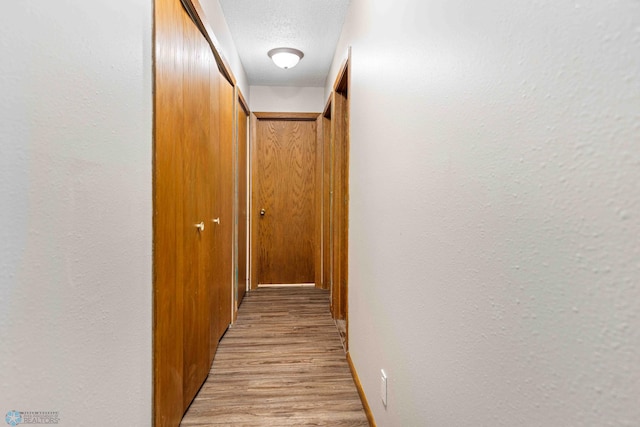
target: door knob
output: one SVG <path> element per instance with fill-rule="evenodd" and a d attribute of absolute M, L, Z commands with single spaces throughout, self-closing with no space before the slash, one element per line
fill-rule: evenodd
<path fill-rule="evenodd" d="M 195 226 L 198 230 L 200 232 L 204 231 L 205 227 L 204 222 L 199 222 L 201 223 L 195 224 Z"/>
<path fill-rule="evenodd" d="M 212 219 L 212 222 L 218 224 L 219 226 L 220 222 L 220 218 L 218 217 L 219 218 Z"/>
<path fill-rule="evenodd" d="M 263 207 L 260 211 L 260 215 L 263 216 L 266 214 L 266 211 Z"/>

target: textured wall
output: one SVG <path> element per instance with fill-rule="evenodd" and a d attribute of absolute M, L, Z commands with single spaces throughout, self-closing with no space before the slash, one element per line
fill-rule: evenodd
<path fill-rule="evenodd" d="M 251 86 L 251 93 L 250 110 L 256 112 L 322 112 L 325 104 L 324 95 L 324 89 L 321 87 L 287 87 L 265 86 Z"/>
<path fill-rule="evenodd" d="M 640 3 L 630 0 L 603 2 L 402 0 L 397 2 L 353 0 L 327 85 L 326 94 L 349 45 L 353 46 L 351 97 L 351 170 L 349 292 L 351 353 L 379 426 L 637 426 L 640 419 L 640 26 Z M 389 379 L 389 403 L 385 410 L 379 399 L 379 368 L 386 369 Z"/>
<path fill-rule="evenodd" d="M 2 4 L 0 17 L 0 193 L 0 411 L 3 421 L 7 411 L 59 411 L 61 426 L 151 425 L 151 152 L 152 144 L 151 67 L 152 1 L 96 0 L 91 2 L 72 0 L 51 2 L 30 0 Z"/>

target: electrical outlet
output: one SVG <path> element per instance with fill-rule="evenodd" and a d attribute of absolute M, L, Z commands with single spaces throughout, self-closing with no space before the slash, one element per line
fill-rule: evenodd
<path fill-rule="evenodd" d="M 384 370 L 382 368 L 381 371 L 381 381 L 380 386 L 381 384 L 380 393 L 382 402 L 385 407 L 387 406 L 387 376 Z"/>

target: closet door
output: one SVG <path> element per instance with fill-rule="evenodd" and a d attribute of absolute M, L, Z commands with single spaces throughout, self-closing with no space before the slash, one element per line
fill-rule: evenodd
<path fill-rule="evenodd" d="M 221 292 L 226 283 L 222 259 L 223 255 L 221 212 L 221 175 L 219 163 L 220 151 L 220 102 L 219 97 L 221 76 L 217 67 L 214 63 L 209 69 L 209 92 L 210 96 L 209 109 L 210 139 L 208 147 L 210 152 L 208 182 L 211 198 L 209 207 L 210 211 L 211 239 L 210 257 L 208 266 L 209 270 L 209 310 L 211 314 L 209 348 L 209 364 L 213 361 L 220 337 L 221 324 L 225 322 L 218 313 L 221 297 Z"/>
<path fill-rule="evenodd" d="M 154 109 L 154 338 L 154 426 L 174 426 L 179 424 L 183 414 L 207 376 L 220 338 L 231 321 L 233 202 L 233 86 L 220 74 L 215 57 L 206 39 L 177 0 L 155 0 L 154 68 L 155 72 Z"/>
<path fill-rule="evenodd" d="M 207 265 L 210 261 L 212 227 L 210 210 L 211 202 L 209 175 L 211 167 L 209 159 L 210 130 L 209 119 L 209 109 L 210 99 L 209 86 L 210 48 L 194 24 L 190 22 L 184 27 L 184 89 L 183 112 L 185 121 L 183 146 L 181 151 L 183 164 L 182 196 L 183 206 L 183 234 L 180 263 L 182 267 L 184 309 L 183 334 L 183 403 L 185 411 L 208 375 L 209 368 L 209 347 L 210 331 L 209 290 L 207 280 Z"/>
<path fill-rule="evenodd" d="M 153 242 L 154 272 L 154 338 L 153 342 L 154 384 L 154 425 L 159 426 L 178 426 L 183 414 L 183 312 L 182 281 L 178 267 L 178 242 L 182 240 L 182 229 L 178 226 L 182 213 L 181 193 L 182 163 L 179 153 L 183 136 L 183 64 L 182 60 L 184 12 L 179 2 L 171 0 L 155 0 L 155 42 L 154 139 L 154 199 L 153 220 L 154 238 Z"/>
<path fill-rule="evenodd" d="M 234 116 L 233 112 L 234 100 L 234 88 L 223 76 L 219 77 L 219 152 L 217 165 L 219 169 L 220 198 L 215 208 L 220 220 L 217 228 L 220 232 L 217 236 L 216 246 L 220 248 L 219 260 L 221 283 L 219 291 L 218 308 L 217 313 L 219 317 L 218 332 L 218 339 L 222 336 L 231 322 L 232 308 L 233 266 L 233 244 L 234 220 L 233 216 L 234 178 L 234 151 L 233 136 Z"/>

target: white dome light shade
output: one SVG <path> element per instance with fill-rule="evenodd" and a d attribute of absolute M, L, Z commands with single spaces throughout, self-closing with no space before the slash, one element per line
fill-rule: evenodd
<path fill-rule="evenodd" d="M 285 69 L 293 68 L 304 56 L 303 52 L 299 50 L 291 48 L 277 48 L 269 51 L 268 55 L 278 67 Z"/>

